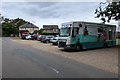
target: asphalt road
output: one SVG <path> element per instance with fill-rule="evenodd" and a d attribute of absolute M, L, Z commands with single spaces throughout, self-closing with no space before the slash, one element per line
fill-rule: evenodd
<path fill-rule="evenodd" d="M 16 43 L 11 41 L 10 38 L 3 38 L 2 41 L 2 77 L 5 78 L 117 78 L 118 76 L 118 75 L 105 71 L 101 70 L 83 63 L 77 62 L 73 60 L 65 58 L 61 56 L 53 54 L 47 52 L 32 48 L 32 47 L 25 45 Z"/>

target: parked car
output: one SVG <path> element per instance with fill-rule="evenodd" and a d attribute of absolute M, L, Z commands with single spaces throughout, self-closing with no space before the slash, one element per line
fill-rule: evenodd
<path fill-rule="evenodd" d="M 58 45 L 58 36 L 59 35 L 55 36 L 54 37 L 51 41 L 53 45 Z"/>
<path fill-rule="evenodd" d="M 37 36 L 39 36 L 37 34 L 33 34 L 32 36 L 31 34 L 31 40 L 37 40 Z"/>
<path fill-rule="evenodd" d="M 52 43 L 52 39 L 53 41 L 54 35 L 51 39 L 50 37 L 50 43 Z"/>
<path fill-rule="evenodd" d="M 26 39 L 26 36 L 30 35 L 28 34 L 22 34 L 21 40 L 22 39 Z"/>
<path fill-rule="evenodd" d="M 40 41 L 43 42 L 46 37 L 46 35 L 42 35 Z"/>
<path fill-rule="evenodd" d="M 29 35 L 25 37 L 27 38 L 25 39 L 30 40 L 31 39 L 31 35 Z"/>
<path fill-rule="evenodd" d="M 39 42 L 41 40 L 41 36 L 43 35 L 39 35 L 38 34 L 37 39 Z"/>
<path fill-rule="evenodd" d="M 42 40 L 43 43 L 49 43 L 51 38 L 54 37 L 52 35 L 49 35 L 45 36 Z"/>

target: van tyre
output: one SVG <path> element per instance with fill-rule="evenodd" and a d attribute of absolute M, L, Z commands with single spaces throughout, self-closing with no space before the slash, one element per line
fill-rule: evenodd
<path fill-rule="evenodd" d="M 75 47 L 76 52 L 77 51 L 81 51 L 82 50 L 82 46 L 79 44 L 78 43 Z"/>
<path fill-rule="evenodd" d="M 104 43 L 104 48 L 107 48 L 108 47 L 107 43 Z"/>

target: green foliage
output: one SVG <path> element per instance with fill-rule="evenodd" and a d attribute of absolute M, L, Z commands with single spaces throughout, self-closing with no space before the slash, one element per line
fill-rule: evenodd
<path fill-rule="evenodd" d="M 17 37 L 13 38 L 13 40 L 21 40 L 21 38 L 20 37 Z"/>
<path fill-rule="evenodd" d="M 2 24 L 2 36 L 6 36 L 6 37 L 11 35 L 9 34 L 18 35 L 19 33 L 19 26 L 24 24 L 28 22 L 24 20 L 19 18 L 15 19 L 11 19 L 5 18 L 3 23 Z"/>
<path fill-rule="evenodd" d="M 47 32 L 41 32 L 44 33 L 49 33 Z"/>
<path fill-rule="evenodd" d="M 99 8 L 95 10 L 96 18 L 100 18 L 104 23 L 107 22 L 111 22 L 109 21 L 113 19 L 117 21 L 118 20 L 120 20 L 120 1 L 118 2 L 108 2 L 102 3 L 101 1 Z M 102 7 L 105 5 L 106 5 L 106 7 Z"/>
<path fill-rule="evenodd" d="M 8 23 L 5 23 L 2 28 L 3 32 L 3 35 L 8 36 L 10 36 L 8 35 L 14 33 L 13 30 L 14 32 L 12 24 Z"/>
<path fill-rule="evenodd" d="M 43 29 L 41 28 L 39 31 L 39 33 L 43 34 L 41 33 L 43 33 Z"/>

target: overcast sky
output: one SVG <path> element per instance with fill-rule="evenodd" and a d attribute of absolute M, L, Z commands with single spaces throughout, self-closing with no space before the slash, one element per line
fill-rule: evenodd
<path fill-rule="evenodd" d="M 94 12 L 97 7 L 98 9 L 99 3 L 100 2 L 2 2 L 2 16 L 12 19 L 18 18 L 18 17 L 26 20 L 31 22 L 37 26 L 41 28 L 43 24 L 44 25 L 51 24 L 55 24 L 60 26 L 61 24 L 61 23 L 73 21 L 83 21 L 96 22 L 100 23 L 101 21 L 97 18 L 95 18 L 95 16 Z M 117 25 L 118 23 L 114 21 L 110 21 L 112 22 L 108 24 L 115 24 Z"/>

